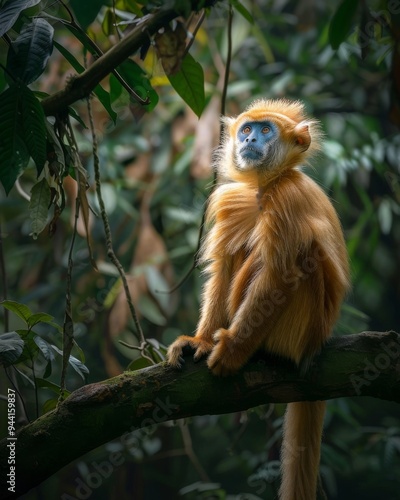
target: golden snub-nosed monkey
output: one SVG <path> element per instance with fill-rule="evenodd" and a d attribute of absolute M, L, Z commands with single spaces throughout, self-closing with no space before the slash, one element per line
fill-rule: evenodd
<path fill-rule="evenodd" d="M 349 283 L 348 259 L 341 226 L 334 208 L 321 188 L 299 169 L 320 147 L 320 132 L 318 122 L 307 117 L 302 103 L 283 100 L 258 100 L 236 118 L 225 118 L 226 133 L 216 161 L 220 183 L 211 196 L 207 211 L 207 222 L 210 228 L 203 244 L 200 258 L 208 278 L 204 287 L 201 314 L 195 336 L 179 336 L 168 350 L 168 362 L 175 367 L 180 366 L 183 347 L 189 346 L 195 350 L 195 360 L 208 354 L 207 364 L 214 375 L 229 375 L 242 367 L 257 350 L 261 349 L 292 359 L 297 365 L 309 363 L 330 335 Z M 282 456 L 282 481 L 280 491 L 280 500 L 314 500 L 316 492 L 325 401 L 289 403 L 285 417 Z"/>

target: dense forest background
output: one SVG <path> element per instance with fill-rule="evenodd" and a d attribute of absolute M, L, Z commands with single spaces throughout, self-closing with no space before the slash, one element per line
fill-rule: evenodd
<path fill-rule="evenodd" d="M 170 27 L 196 33 L 190 47 L 195 76 L 187 95 L 174 73 L 183 53 L 162 46 L 167 41 L 154 38 L 131 58 L 136 69 L 119 68 L 143 100 L 150 95 L 150 104 L 142 106 L 113 74 L 105 79 L 90 101 L 98 147 L 102 193 L 116 254 L 128 274 L 129 289 L 147 344 L 145 352 L 128 347 L 141 345 L 117 271 L 108 258 L 101 211 L 95 192 L 95 165 L 87 101 L 74 102 L 70 121 L 83 172 L 75 174 L 77 160 L 70 141 L 61 148 L 67 170 L 60 172 L 59 141 L 48 129 L 47 159 L 51 162 L 38 175 L 38 161 L 34 154 L 14 186 L 0 166 L 1 273 L 0 298 L 26 305 L 32 313 L 47 313 L 25 325 L 13 304 L 0 310 L 0 332 L 17 332 L 26 341 L 18 359 L 1 358 L 0 392 L 6 395 L 12 379 L 25 401 L 16 405 L 19 426 L 54 408 L 59 395 L 62 360 L 62 326 L 65 322 L 67 290 L 76 343 L 67 373 L 65 395 L 82 385 L 162 361 L 166 347 L 178 334 L 194 332 L 198 315 L 202 277 L 196 268 L 174 293 L 164 293 L 178 284 L 191 267 L 196 252 L 205 201 L 213 181 L 211 166 L 212 150 L 219 144 L 221 101 L 225 102 L 225 114 L 236 115 L 256 97 L 284 97 L 304 100 L 310 114 L 321 120 L 326 137 L 321 155 L 306 172 L 327 190 L 342 221 L 348 246 L 353 284 L 334 334 L 347 335 L 367 329 L 383 331 L 399 328 L 400 278 L 400 104 L 399 64 L 400 2 L 301 0 L 265 0 L 220 2 L 189 18 L 190 2 L 137 2 L 132 0 L 49 2 L 29 2 L 0 40 L 0 128 L 8 127 L 6 90 L 14 83 L 12 69 L 21 73 L 21 60 L 8 54 L 32 19 L 45 19 L 54 30 L 54 50 L 31 81 L 18 74 L 39 101 L 73 83 L 73 76 L 95 61 L 85 34 L 104 52 L 116 45 L 144 13 L 152 15 L 159 6 L 181 8 L 183 23 Z M 128 440 L 117 439 L 80 458 L 23 497 L 27 500 L 54 498 L 128 499 L 181 498 L 275 499 L 279 477 L 279 450 L 284 404 L 257 407 L 244 413 L 196 417 L 187 422 L 166 423 L 135 431 Z M 320 473 L 329 499 L 399 499 L 400 475 L 400 422 L 398 405 L 372 398 L 332 399 L 328 404 Z M 100 469 L 118 451 L 123 458 L 110 469 Z M 88 187 L 83 198 L 79 180 L 83 175 Z M 77 194 L 80 200 L 81 217 L 75 220 Z M 229 85 L 224 86 L 225 69 L 229 61 Z M 5 417 L 0 424 L 1 436 L 7 435 Z M 8 337 L 0 337 L 0 351 L 4 351 Z M 200 78 L 196 60 L 205 75 L 199 91 Z M 6 413 L 6 400 L 0 400 L 0 414 Z M 44 203 L 36 193 L 45 186 Z"/>

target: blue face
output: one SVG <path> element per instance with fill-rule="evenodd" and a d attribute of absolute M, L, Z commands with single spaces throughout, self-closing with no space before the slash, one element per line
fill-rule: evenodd
<path fill-rule="evenodd" d="M 237 152 L 243 162 L 251 164 L 261 164 L 266 158 L 270 145 L 274 142 L 277 137 L 277 130 L 275 125 L 268 121 L 253 121 L 242 124 L 237 134 L 238 145 Z"/>

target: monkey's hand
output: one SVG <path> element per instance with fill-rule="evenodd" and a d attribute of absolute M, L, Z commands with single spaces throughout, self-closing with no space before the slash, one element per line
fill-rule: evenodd
<path fill-rule="evenodd" d="M 207 365 L 214 375 L 225 376 L 235 373 L 246 363 L 247 359 L 243 344 L 237 340 L 230 330 L 221 328 L 215 333 L 213 337 L 216 342 L 207 361 Z"/>
<path fill-rule="evenodd" d="M 195 362 L 200 360 L 204 356 L 208 355 L 211 351 L 213 347 L 213 343 L 205 340 L 202 336 L 198 335 L 194 337 L 183 335 L 177 338 L 169 347 L 167 353 L 167 361 L 172 367 L 181 368 L 184 362 L 183 353 L 188 350 L 188 348 L 195 352 L 193 358 Z"/>

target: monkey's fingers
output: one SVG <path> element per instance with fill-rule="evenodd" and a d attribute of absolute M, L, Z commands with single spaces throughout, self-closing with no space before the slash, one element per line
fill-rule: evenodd
<path fill-rule="evenodd" d="M 207 361 L 208 366 L 214 375 L 221 376 L 227 376 L 237 372 L 244 363 L 242 350 L 238 350 L 237 346 L 232 338 L 232 332 L 222 328 L 215 332 L 213 337 L 217 342 L 210 355 Z"/>
<path fill-rule="evenodd" d="M 169 347 L 167 353 L 167 360 L 168 364 L 175 368 L 180 369 L 185 362 L 183 355 L 192 354 L 196 347 L 193 342 L 194 338 L 188 336 L 182 335 L 175 340 Z"/>
<path fill-rule="evenodd" d="M 214 375 L 219 376 L 228 376 L 234 373 L 236 370 L 228 365 L 224 362 L 223 358 L 218 359 L 214 357 L 211 361 L 209 357 L 207 364 L 210 369 Z"/>
<path fill-rule="evenodd" d="M 196 351 L 193 357 L 194 361 L 196 362 L 200 361 L 203 357 L 207 356 L 212 350 L 213 346 L 213 344 L 203 341 L 197 345 Z"/>

